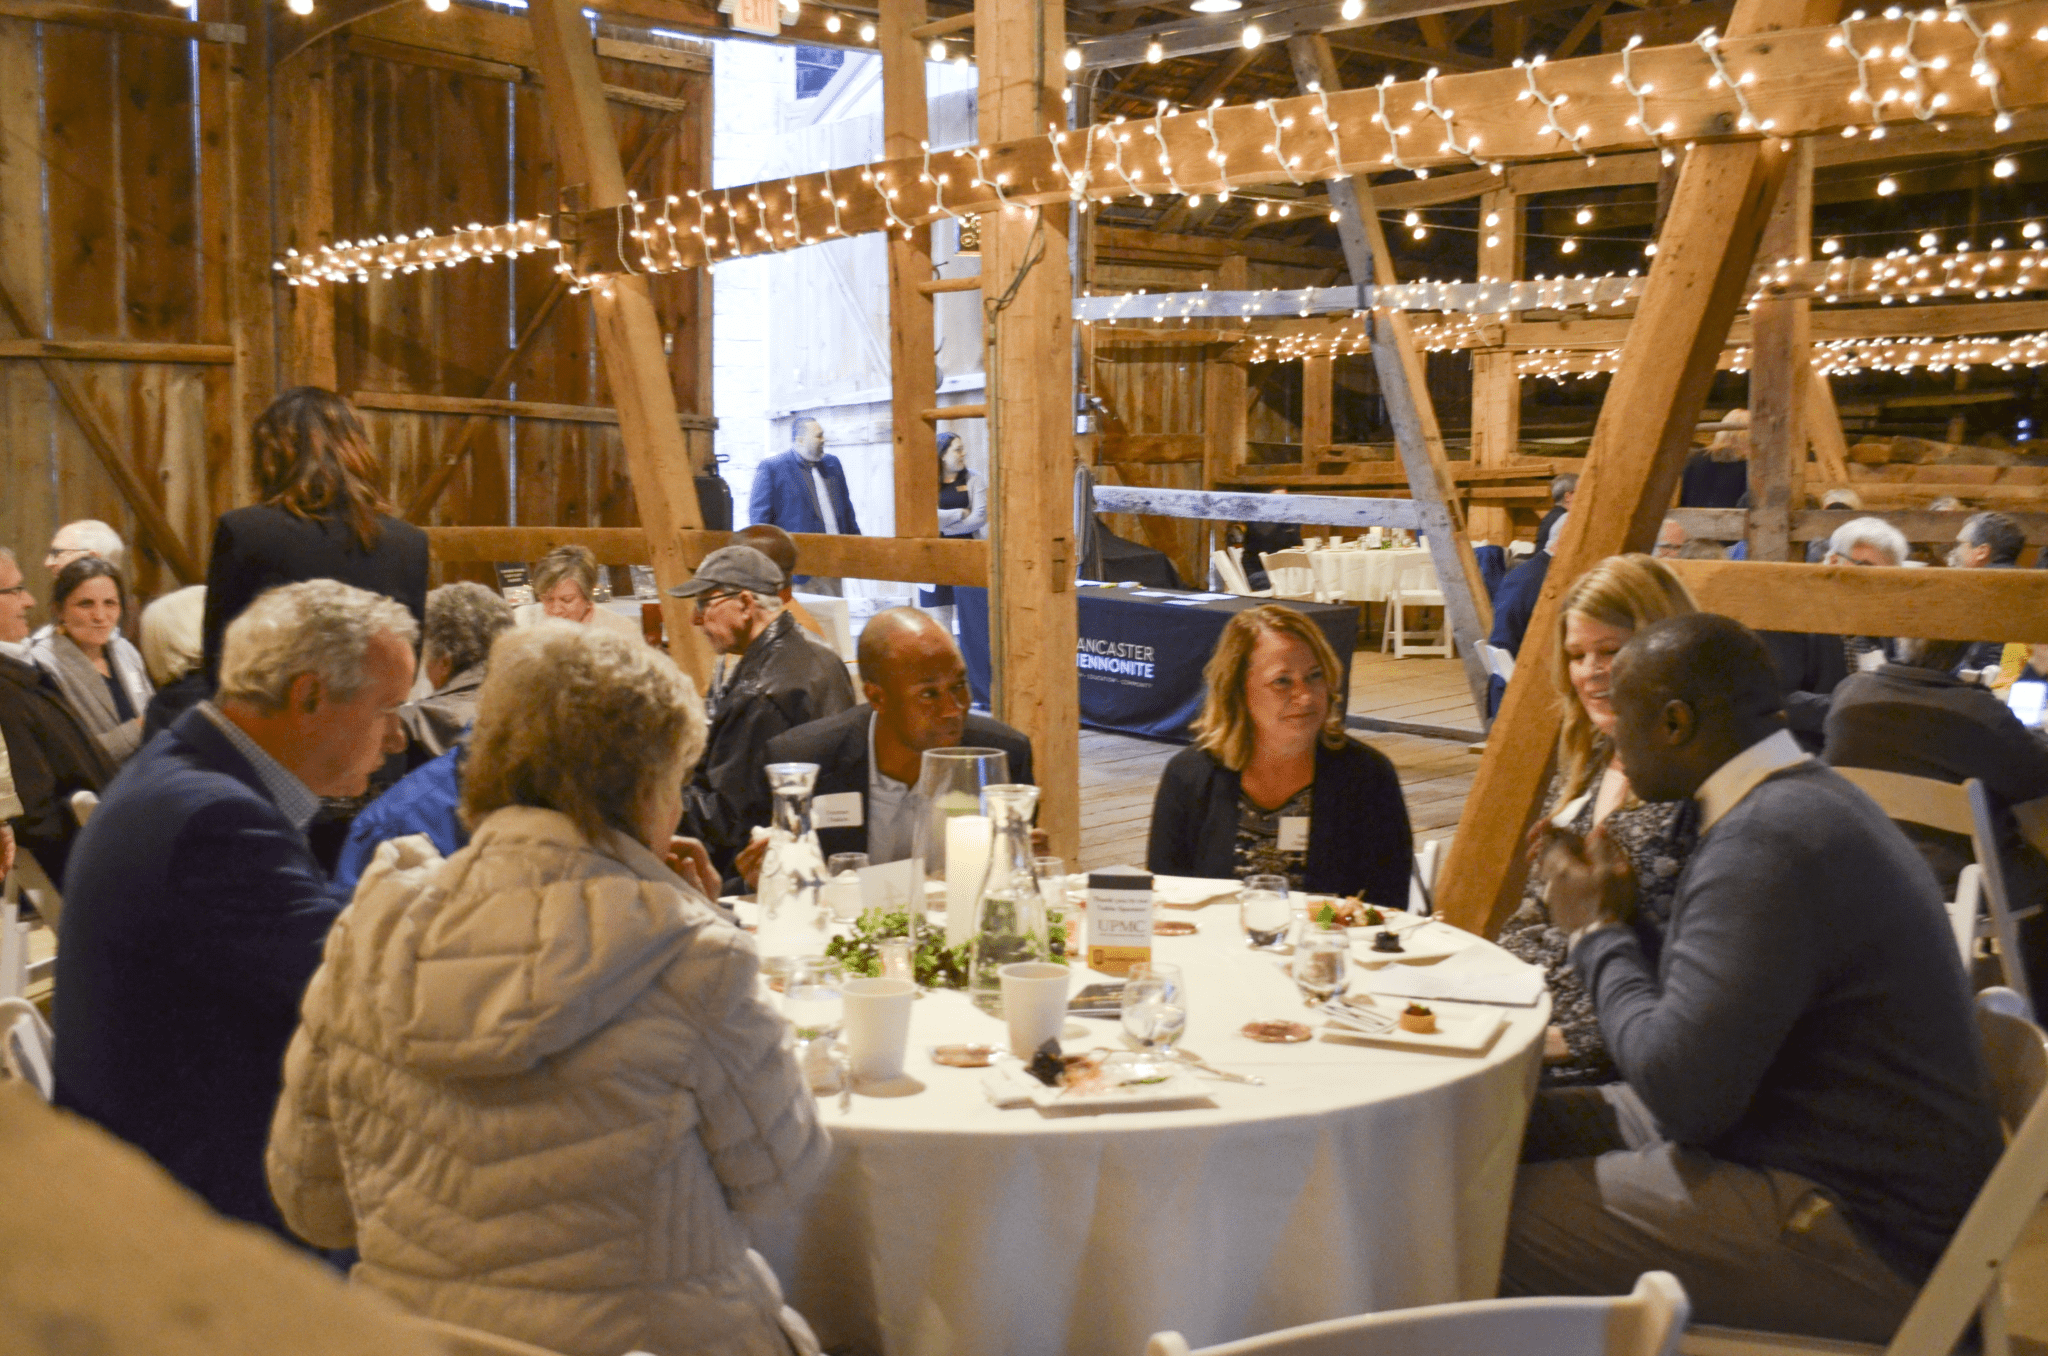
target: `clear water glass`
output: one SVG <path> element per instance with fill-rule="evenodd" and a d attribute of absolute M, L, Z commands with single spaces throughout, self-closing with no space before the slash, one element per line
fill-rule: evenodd
<path fill-rule="evenodd" d="M 843 1023 L 842 972 L 839 961 L 819 956 L 793 958 L 785 982 L 783 1012 L 793 1027 L 799 1044 L 837 1036 Z"/>
<path fill-rule="evenodd" d="M 1254 875 L 1245 880 L 1239 892 L 1242 925 L 1252 949 L 1275 950 L 1284 939 L 1294 918 L 1288 878 L 1277 875 Z"/>
<path fill-rule="evenodd" d="M 1125 1034 L 1146 1051 L 1170 1054 L 1185 1030 L 1188 1010 L 1185 984 L 1179 965 L 1143 963 L 1132 966 L 1121 995 L 1121 1020 Z"/>
<path fill-rule="evenodd" d="M 1295 944 L 1292 966 L 1292 975 L 1308 1006 L 1317 1006 L 1343 994 L 1348 986 L 1349 935 L 1343 928 L 1327 930 L 1312 926 L 1304 931 Z"/>

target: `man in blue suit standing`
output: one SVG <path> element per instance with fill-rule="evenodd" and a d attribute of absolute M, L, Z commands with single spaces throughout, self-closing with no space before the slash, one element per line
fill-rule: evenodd
<path fill-rule="evenodd" d="M 304 831 L 324 797 L 360 795 L 374 769 L 406 743 L 397 713 L 411 686 L 417 625 L 401 603 L 335 581 L 314 579 L 263 593 L 226 631 L 218 694 L 186 713 L 123 768 L 73 847 L 61 921 L 57 982 L 65 995 L 57 1019 L 56 1100 L 139 1147 L 220 1212 L 289 1235 L 269 1195 L 264 1168 L 265 1144 L 303 991 L 317 967 L 328 930 L 345 903 L 312 856 Z"/>
<path fill-rule="evenodd" d="M 757 468 L 750 495 L 749 516 L 752 524 L 773 524 L 790 533 L 861 535 L 840 459 L 826 453 L 823 429 L 815 418 L 801 417 L 792 423 L 792 450 L 765 459 Z M 841 591 L 839 579 L 814 576 L 793 581 L 810 592 L 836 595 Z"/>

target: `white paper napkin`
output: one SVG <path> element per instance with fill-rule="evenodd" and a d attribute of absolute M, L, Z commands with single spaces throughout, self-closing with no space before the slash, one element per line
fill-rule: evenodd
<path fill-rule="evenodd" d="M 1544 974 L 1539 968 L 1495 956 L 1484 956 L 1484 964 L 1459 963 L 1475 953 L 1469 949 L 1432 966 L 1390 966 L 1364 975 L 1364 986 L 1372 993 L 1393 997 L 1431 1001 L 1475 1002 L 1509 1006 L 1534 1006 L 1544 994 Z"/>

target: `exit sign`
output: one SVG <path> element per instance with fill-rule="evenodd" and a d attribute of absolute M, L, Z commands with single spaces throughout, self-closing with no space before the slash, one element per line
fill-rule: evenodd
<path fill-rule="evenodd" d="M 778 0 L 731 0 L 730 22 L 732 29 L 770 36 L 776 36 L 780 30 L 780 21 Z"/>

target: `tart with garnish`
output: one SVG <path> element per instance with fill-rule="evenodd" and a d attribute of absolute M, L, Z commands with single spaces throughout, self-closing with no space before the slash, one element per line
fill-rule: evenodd
<path fill-rule="evenodd" d="M 1435 1034 L 1438 1030 L 1437 1019 L 1432 1009 L 1420 1003 L 1411 1002 L 1404 1009 L 1398 1019 L 1398 1025 L 1401 1030 L 1416 1034 Z"/>

